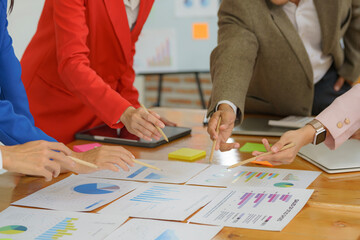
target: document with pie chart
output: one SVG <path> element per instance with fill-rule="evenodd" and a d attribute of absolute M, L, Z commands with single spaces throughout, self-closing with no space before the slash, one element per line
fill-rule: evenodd
<path fill-rule="evenodd" d="M 264 187 L 287 188 L 307 188 L 322 172 L 316 171 L 295 170 L 274 168 L 250 167 L 242 166 L 235 168 L 227 169 L 227 166 L 216 165 L 212 165 L 186 183 L 189 184 L 196 185 L 213 186 L 226 187 L 241 186 Z"/>
<path fill-rule="evenodd" d="M 26 208 L 16 207 L 11 206 L 0 213 L 0 239 L 13 240 L 17 240 L 34 239 L 39 240 L 56 239 L 60 240 L 71 239 L 102 240 L 120 226 L 129 217 L 118 214 L 113 215 L 71 212 L 46 210 Z"/>
<path fill-rule="evenodd" d="M 209 166 L 208 164 L 192 163 L 182 162 L 178 161 L 152 160 L 140 160 L 143 162 L 157 167 L 163 170 L 162 171 L 156 170 L 137 164 L 131 168 L 129 172 L 125 172 L 121 169 L 119 172 L 115 172 L 107 170 L 99 171 L 89 174 L 85 174 L 82 176 L 101 178 L 106 178 L 127 180 L 131 180 L 151 182 L 174 183 L 184 183 L 197 174 Z"/>
<path fill-rule="evenodd" d="M 15 205 L 35 207 L 58 210 L 71 211 L 91 211 L 104 205 L 135 189 L 143 183 L 105 179 L 95 179 L 72 175 L 63 180 L 53 184 L 30 195 L 11 204 Z"/>

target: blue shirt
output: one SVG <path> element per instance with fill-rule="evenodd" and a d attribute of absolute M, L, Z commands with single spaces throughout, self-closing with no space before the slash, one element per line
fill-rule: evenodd
<path fill-rule="evenodd" d="M 19 61 L 16 57 L 12 45 L 12 40 L 7 29 L 7 0 L 0 0 L 0 142 L 6 145 L 12 145 L 25 143 L 30 141 L 39 140 L 56 141 L 34 125 L 34 120 L 30 112 L 27 97 L 21 78 L 21 67 Z"/>

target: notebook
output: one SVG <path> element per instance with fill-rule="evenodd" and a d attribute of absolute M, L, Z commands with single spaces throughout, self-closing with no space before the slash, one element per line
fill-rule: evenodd
<path fill-rule="evenodd" d="M 298 154 L 298 155 L 328 173 L 334 173 L 351 172 L 360 171 L 360 140 L 349 139 L 343 144 L 335 150 L 328 149 L 324 143 L 317 145 L 307 144 L 309 145 L 302 147 Z"/>

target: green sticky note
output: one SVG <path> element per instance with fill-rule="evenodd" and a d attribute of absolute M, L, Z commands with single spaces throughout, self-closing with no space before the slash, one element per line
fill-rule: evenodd
<path fill-rule="evenodd" d="M 244 144 L 239 150 L 241 152 L 251 152 L 256 151 L 263 152 L 267 152 L 267 151 L 264 145 L 260 143 L 250 143 L 248 142 Z"/>
<path fill-rule="evenodd" d="M 175 159 L 189 161 L 193 161 L 195 160 L 206 156 L 206 152 L 202 150 L 186 148 L 182 148 L 168 154 L 168 157 L 171 159 Z"/>

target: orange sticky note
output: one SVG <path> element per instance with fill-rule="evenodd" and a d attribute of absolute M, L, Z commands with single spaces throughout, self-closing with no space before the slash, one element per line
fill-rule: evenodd
<path fill-rule="evenodd" d="M 266 166 L 270 167 L 274 167 L 273 166 L 270 162 L 266 161 L 254 161 L 250 162 L 253 163 Z"/>
<path fill-rule="evenodd" d="M 209 39 L 209 27 L 208 23 L 193 23 L 192 27 L 192 31 L 193 39 L 196 40 L 205 40 Z"/>

